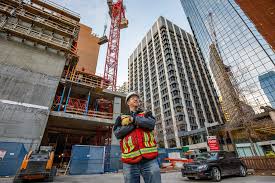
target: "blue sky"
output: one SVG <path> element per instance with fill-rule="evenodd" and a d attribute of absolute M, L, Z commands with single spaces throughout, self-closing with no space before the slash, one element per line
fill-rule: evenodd
<path fill-rule="evenodd" d="M 128 80 L 128 59 L 131 54 L 159 16 L 163 16 L 170 20 L 191 34 L 191 30 L 179 0 L 123 0 L 126 7 L 126 16 L 129 21 L 129 28 L 121 30 L 120 51 L 119 55 L 118 76 L 118 85 L 121 85 L 123 82 Z M 101 35 L 103 34 L 104 25 L 107 21 L 107 36 L 108 36 L 110 21 L 108 14 L 107 0 L 51 0 L 70 9 L 79 13 L 81 17 L 81 22 L 88 26 L 92 28 L 94 33 Z M 107 44 L 103 45 L 105 46 L 101 46 L 98 61 L 97 69 L 97 73 L 103 74 L 106 54 L 107 48 Z"/>

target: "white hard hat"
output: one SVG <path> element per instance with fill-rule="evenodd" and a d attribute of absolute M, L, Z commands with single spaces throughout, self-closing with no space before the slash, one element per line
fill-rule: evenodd
<path fill-rule="evenodd" d="M 128 93 L 126 97 L 126 101 L 125 101 L 127 105 L 128 100 L 133 96 L 135 96 L 140 97 L 138 93 L 134 92 L 129 92 L 131 93 Z"/>

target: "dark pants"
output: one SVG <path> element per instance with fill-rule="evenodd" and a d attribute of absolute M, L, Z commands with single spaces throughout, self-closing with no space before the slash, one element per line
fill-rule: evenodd
<path fill-rule="evenodd" d="M 124 179 L 125 183 L 140 183 L 140 174 L 143 178 L 145 183 L 161 183 L 161 178 L 159 165 L 156 159 L 150 160 L 146 160 L 144 159 L 139 162 L 140 163 L 134 164 L 123 164 L 123 169 Z"/>

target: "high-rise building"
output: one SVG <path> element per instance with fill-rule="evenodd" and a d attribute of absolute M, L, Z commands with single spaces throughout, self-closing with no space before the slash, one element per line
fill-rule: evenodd
<path fill-rule="evenodd" d="M 275 71 L 271 71 L 267 73 L 260 76 L 259 75 L 259 80 L 262 88 L 265 93 L 270 101 L 272 107 L 275 108 Z"/>
<path fill-rule="evenodd" d="M 255 25 L 258 30 L 263 36 L 275 51 L 275 4 L 274 0 L 236 0 L 236 1 L 244 12 L 251 20 Z"/>
<path fill-rule="evenodd" d="M 128 82 L 124 82 L 117 90 L 118 92 L 123 93 L 127 93 L 128 91 Z"/>
<path fill-rule="evenodd" d="M 274 102 L 274 98 L 269 100 L 268 96 L 261 86 L 258 78 L 259 76 L 275 70 L 275 55 L 273 50 L 263 37 L 257 30 L 255 26 L 235 1 L 236 0 L 219 0 L 215 1 L 201 0 L 181 0 L 182 5 L 202 53 L 208 64 L 209 64 L 211 51 L 210 46 L 213 42 L 216 42 L 218 46 L 218 51 L 224 65 L 230 68 L 231 80 L 236 88 L 240 97 L 244 96 L 242 100 L 248 105 L 251 106 L 256 113 L 261 112 L 260 107 L 270 105 Z M 266 84 L 267 88 L 272 87 L 272 83 L 270 79 Z M 223 97 L 223 101 L 227 100 Z"/>
<path fill-rule="evenodd" d="M 217 95 L 210 77 L 209 72 L 204 61 L 193 36 L 163 17 L 160 17 L 148 32 L 131 55 L 128 61 L 129 91 L 136 91 L 140 93 L 145 109 L 152 110 L 156 118 L 156 127 L 157 139 L 160 146 L 171 147 L 202 143 L 206 146 L 204 142 L 206 133 L 205 126 L 217 125 L 223 122 L 223 117 L 222 117 Z"/>

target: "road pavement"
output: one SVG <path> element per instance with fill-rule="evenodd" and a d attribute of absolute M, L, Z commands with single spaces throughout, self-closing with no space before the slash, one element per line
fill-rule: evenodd
<path fill-rule="evenodd" d="M 55 177 L 54 182 L 55 183 L 123 183 L 123 175 L 120 173 L 115 173 L 111 174 L 92 175 L 70 176 L 59 176 Z M 275 176 L 249 176 L 245 177 L 227 177 L 222 180 L 222 183 L 275 183 Z M 162 176 L 162 183 L 208 183 L 213 182 L 210 180 L 196 180 L 192 181 L 182 177 L 180 172 L 174 172 L 172 173 L 163 173 Z M 0 178 L 0 183 L 12 183 L 12 179 L 10 178 Z M 143 183 L 143 181 L 140 182 Z"/>

